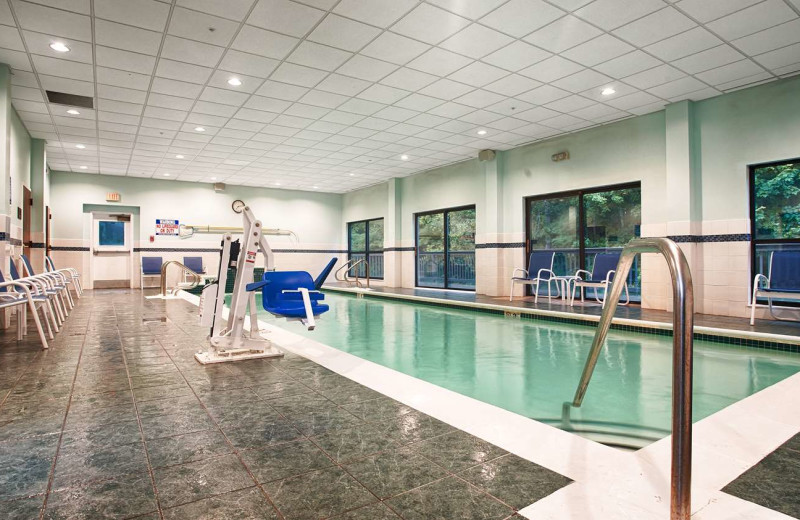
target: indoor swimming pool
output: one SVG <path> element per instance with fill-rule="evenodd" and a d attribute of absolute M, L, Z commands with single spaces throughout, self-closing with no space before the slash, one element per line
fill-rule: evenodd
<path fill-rule="evenodd" d="M 671 402 L 671 358 L 672 338 L 668 336 L 611 330 L 581 409 L 564 404 L 571 401 L 594 335 L 594 327 L 546 321 L 512 319 L 488 313 L 327 293 L 326 300 L 332 309 L 320 319 L 314 332 L 262 312 L 262 319 L 345 352 L 476 399 L 607 444 L 632 448 L 641 447 L 669 434 Z M 800 371 L 800 355 L 787 352 L 741 347 L 696 340 L 694 346 L 694 421 L 699 420 Z"/>

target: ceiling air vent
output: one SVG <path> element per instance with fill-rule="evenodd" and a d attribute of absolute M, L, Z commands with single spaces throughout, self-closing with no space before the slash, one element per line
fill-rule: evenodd
<path fill-rule="evenodd" d="M 93 109 L 93 98 L 91 97 L 52 91 L 47 90 L 46 93 L 50 103 L 64 105 L 81 107 L 89 109 Z"/>

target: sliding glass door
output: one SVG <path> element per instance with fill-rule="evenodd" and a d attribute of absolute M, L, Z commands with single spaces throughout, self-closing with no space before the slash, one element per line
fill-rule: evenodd
<path fill-rule="evenodd" d="M 558 276 L 573 275 L 579 268 L 591 271 L 597 254 L 607 252 L 619 252 L 628 241 L 640 235 L 641 211 L 641 191 L 639 183 L 544 195 L 526 198 L 526 222 L 527 232 L 526 251 L 543 250 L 555 252 L 553 269 Z M 638 255 L 632 267 L 628 282 L 632 301 L 641 301 L 641 273 Z"/>
<path fill-rule="evenodd" d="M 474 290 L 475 286 L 475 206 L 415 214 L 416 244 L 416 266 L 417 286 L 422 287 Z"/>
<path fill-rule="evenodd" d="M 384 275 L 383 259 L 384 237 L 384 222 L 383 218 L 348 223 L 348 260 L 359 260 L 363 259 L 368 262 L 370 278 L 383 279 Z M 366 277 L 366 266 L 362 263 L 350 270 L 349 274 L 353 276 Z"/>

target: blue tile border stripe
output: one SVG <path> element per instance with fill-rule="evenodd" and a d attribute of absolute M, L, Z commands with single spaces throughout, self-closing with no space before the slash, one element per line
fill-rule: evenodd
<path fill-rule="evenodd" d="M 677 243 L 702 243 L 725 242 L 748 242 L 752 239 L 750 234 L 721 234 L 717 235 L 686 235 L 668 236 L 666 237 Z"/>

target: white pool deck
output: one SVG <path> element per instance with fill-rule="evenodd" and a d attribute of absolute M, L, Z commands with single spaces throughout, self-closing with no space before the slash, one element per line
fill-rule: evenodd
<path fill-rule="evenodd" d="M 333 371 L 524 458 L 571 478 L 575 482 L 520 511 L 523 517 L 539 520 L 662 520 L 669 518 L 671 437 L 667 437 L 634 452 L 618 450 L 423 381 L 259 320 L 259 326 L 276 345 L 285 350 L 308 358 Z M 722 488 L 800 431 L 800 373 L 727 407 L 694 424 L 693 432 L 692 517 L 704 520 L 787 519 L 791 517 L 721 492 Z M 787 336 L 737 331 L 743 337 L 784 341 Z M 695 327 L 696 332 L 732 335 L 728 330 Z M 199 305 L 199 297 L 181 291 L 180 296 L 195 305 Z M 537 313 L 575 318 L 574 314 L 542 310 Z M 432 298 L 404 295 L 403 299 L 442 302 Z M 645 325 L 641 320 L 615 320 L 617 324 Z M 502 305 L 472 304 L 481 307 L 505 310 Z M 646 325 L 663 327 L 663 323 L 651 322 Z"/>

